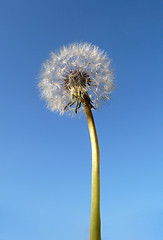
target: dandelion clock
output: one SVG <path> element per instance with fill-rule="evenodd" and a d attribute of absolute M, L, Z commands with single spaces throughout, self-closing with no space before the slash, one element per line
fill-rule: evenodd
<path fill-rule="evenodd" d="M 65 46 L 57 52 L 51 53 L 51 57 L 43 64 L 40 77 L 40 81 L 38 85 L 40 89 L 42 98 L 47 102 L 47 107 L 52 111 L 60 112 L 60 114 L 69 113 L 70 115 L 79 114 L 84 110 L 87 118 L 90 136 L 92 151 L 92 182 L 91 205 L 91 215 L 90 236 L 90 240 L 101 240 L 100 202 L 100 165 L 99 148 L 97 135 L 94 121 L 92 113 L 92 109 L 97 109 L 105 99 L 109 99 L 110 93 L 112 92 L 114 83 L 113 76 L 110 66 L 110 60 L 104 52 L 94 45 L 86 43 L 74 43 L 65 48 Z"/>

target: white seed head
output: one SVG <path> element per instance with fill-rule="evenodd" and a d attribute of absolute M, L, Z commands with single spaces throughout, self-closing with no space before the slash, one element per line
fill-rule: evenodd
<path fill-rule="evenodd" d="M 91 44 L 85 43 L 74 43 L 65 48 L 65 46 L 56 53 L 51 52 L 51 57 L 43 64 L 41 73 L 40 77 L 40 81 L 38 85 L 41 91 L 42 98 L 46 100 L 48 108 L 52 111 L 58 111 L 61 115 L 66 111 L 72 113 L 76 112 L 80 112 L 84 109 L 83 104 L 88 103 L 90 107 L 97 108 L 103 100 L 108 99 L 111 92 L 112 92 L 114 83 L 113 79 L 113 75 L 110 66 L 110 59 L 96 46 Z"/>

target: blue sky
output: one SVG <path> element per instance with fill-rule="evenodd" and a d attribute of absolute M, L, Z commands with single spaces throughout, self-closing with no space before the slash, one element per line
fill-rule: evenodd
<path fill-rule="evenodd" d="M 112 66 L 115 72 L 117 89 L 113 92 L 111 100 L 99 110 L 93 111 L 99 138 L 101 157 L 101 202 L 102 240 L 163 240 L 163 234 L 162 226 L 163 220 L 163 152 L 162 148 L 163 132 L 162 122 L 163 117 L 162 106 L 163 73 L 162 69 L 163 55 L 163 1 L 132 0 L 88 1 L 62 0 L 39 0 L 17 1 L 1 0 L 0 7 L 0 47 L 1 84 L 0 105 L 1 112 L 0 123 L 0 215 L 0 240 L 64 240 L 89 240 L 91 185 L 91 149 L 86 119 L 84 114 L 80 119 L 60 116 L 47 110 L 44 101 L 40 100 L 39 92 L 37 88 L 37 79 L 42 63 L 49 57 L 49 53 L 62 46 L 76 41 L 91 42 L 107 52 L 112 61 Z"/>

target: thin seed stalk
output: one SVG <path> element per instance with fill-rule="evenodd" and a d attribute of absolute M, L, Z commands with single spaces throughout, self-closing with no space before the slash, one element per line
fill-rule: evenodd
<path fill-rule="evenodd" d="M 97 135 L 94 121 L 91 109 L 89 105 L 87 104 L 84 105 L 84 106 L 87 119 L 90 136 L 92 152 L 92 184 L 91 203 L 91 215 L 90 234 L 90 240 L 101 240 L 101 230 L 100 211 L 100 163 L 99 148 Z"/>

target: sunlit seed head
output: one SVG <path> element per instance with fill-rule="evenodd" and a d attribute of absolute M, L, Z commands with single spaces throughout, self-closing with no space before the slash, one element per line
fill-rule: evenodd
<path fill-rule="evenodd" d="M 62 115 L 65 111 L 73 113 L 81 112 L 86 101 L 92 107 L 97 108 L 104 99 L 109 99 L 109 96 L 113 89 L 114 82 L 113 81 L 113 76 L 112 72 L 110 68 L 110 61 L 108 57 L 98 47 L 91 44 L 85 43 L 74 43 L 67 47 L 64 46 L 58 53 L 51 53 L 51 58 L 43 64 L 42 70 L 40 78 L 39 87 L 41 91 L 42 98 L 46 100 L 48 107 L 51 111 L 59 111 Z"/>

